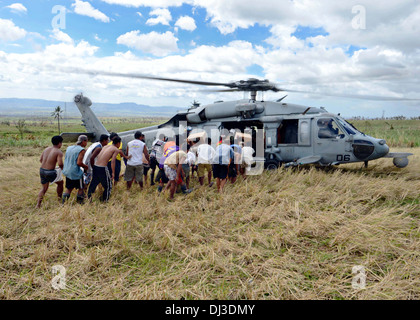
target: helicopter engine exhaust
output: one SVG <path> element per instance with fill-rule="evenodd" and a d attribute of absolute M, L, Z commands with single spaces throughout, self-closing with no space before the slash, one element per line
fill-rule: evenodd
<path fill-rule="evenodd" d="M 262 104 L 252 103 L 238 103 L 233 109 L 231 103 L 220 102 L 209 107 L 204 106 L 197 108 L 193 109 L 187 116 L 187 120 L 192 123 L 201 123 L 201 122 L 213 119 L 240 116 L 245 119 L 250 118 L 256 114 L 262 113 L 264 111 L 264 107 Z"/>

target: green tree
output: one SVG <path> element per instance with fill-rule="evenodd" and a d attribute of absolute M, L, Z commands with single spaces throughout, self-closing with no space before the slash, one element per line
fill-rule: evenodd
<path fill-rule="evenodd" d="M 24 134 L 26 123 L 25 125 L 25 120 L 21 120 L 23 119 L 19 120 L 18 121 L 16 125 L 16 129 L 17 128 L 20 134 L 22 140 L 23 138 L 23 132 Z"/>
<path fill-rule="evenodd" d="M 56 118 L 58 121 L 58 130 L 59 134 L 61 133 L 60 126 L 60 118 L 62 118 L 61 113 L 62 115 L 63 111 L 60 106 L 57 106 L 54 111 L 54 112 L 51 113 L 51 116 L 53 116 L 55 120 Z"/>

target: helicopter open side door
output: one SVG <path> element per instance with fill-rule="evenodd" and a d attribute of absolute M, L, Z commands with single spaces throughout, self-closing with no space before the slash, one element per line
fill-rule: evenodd
<path fill-rule="evenodd" d="M 276 147 L 283 162 L 288 162 L 305 157 L 312 156 L 313 154 L 313 148 L 311 139 L 312 135 L 311 130 L 312 125 L 310 117 L 301 119 L 295 118 L 293 119 L 285 119 L 279 124 L 277 124 L 276 131 Z"/>

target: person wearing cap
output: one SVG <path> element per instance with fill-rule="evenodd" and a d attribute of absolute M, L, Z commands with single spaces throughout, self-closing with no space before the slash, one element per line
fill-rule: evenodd
<path fill-rule="evenodd" d="M 149 154 L 146 146 L 142 139 L 144 136 L 141 131 L 137 131 L 134 136 L 135 139 L 131 141 L 127 144 L 127 156 L 131 156 L 127 163 L 124 179 L 127 184 L 127 190 L 131 189 L 134 177 L 139 185 L 141 190 L 143 189 L 143 175 L 144 171 L 143 160 L 143 154 L 147 162 L 149 162 Z"/>
<path fill-rule="evenodd" d="M 73 189 L 78 189 L 77 198 L 77 203 L 83 203 L 84 197 L 83 169 L 86 173 L 89 167 L 83 163 L 83 159 L 86 151 L 85 148 L 88 142 L 88 137 L 85 135 L 79 135 L 76 145 L 71 146 L 67 148 L 65 155 L 63 174 L 66 176 L 66 185 L 65 183 L 66 190 L 63 196 L 63 204 L 69 198 Z"/>

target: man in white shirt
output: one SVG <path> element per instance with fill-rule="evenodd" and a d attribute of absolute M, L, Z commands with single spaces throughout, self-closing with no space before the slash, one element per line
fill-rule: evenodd
<path fill-rule="evenodd" d="M 141 191 L 143 188 L 143 174 L 144 170 L 143 163 L 143 153 L 148 163 L 150 159 L 149 154 L 147 148 L 145 144 L 141 139 L 144 135 L 138 130 L 135 134 L 135 139 L 131 141 L 127 144 L 127 156 L 131 156 L 127 163 L 124 179 L 127 184 L 127 191 L 131 188 L 133 181 L 134 176 L 136 180 L 139 184 Z"/>
<path fill-rule="evenodd" d="M 241 169 L 241 173 L 244 179 L 246 179 L 246 172 L 247 172 L 251 169 L 251 165 L 252 165 L 254 161 L 253 159 L 253 155 L 256 151 L 251 147 L 251 143 L 250 141 L 248 142 L 243 142 L 241 143 L 242 147 L 242 158 Z"/>
<path fill-rule="evenodd" d="M 212 161 L 215 155 L 215 151 L 213 147 L 211 145 L 211 138 L 208 138 L 208 143 L 200 143 L 197 150 L 197 156 L 198 174 L 200 185 L 204 185 L 204 177 L 205 171 L 207 171 L 208 179 L 209 186 L 211 187 L 212 185 L 211 181 L 212 177 Z"/>

